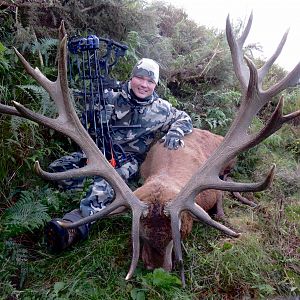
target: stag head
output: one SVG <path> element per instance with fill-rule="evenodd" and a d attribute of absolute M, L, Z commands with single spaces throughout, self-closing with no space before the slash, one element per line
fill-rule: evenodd
<path fill-rule="evenodd" d="M 229 161 L 240 153 L 253 147 L 279 129 L 283 124 L 300 115 L 300 111 L 282 116 L 283 98 L 281 98 L 273 114 L 263 129 L 256 133 L 249 133 L 249 128 L 254 117 L 272 98 L 288 87 L 296 84 L 300 76 L 300 63 L 280 81 L 266 90 L 262 88 L 263 79 L 280 53 L 287 37 L 286 32 L 273 56 L 258 70 L 248 58 L 243 56 L 243 46 L 251 27 L 252 19 L 252 13 L 246 27 L 241 36 L 235 40 L 228 16 L 226 27 L 226 34 L 231 53 L 235 73 L 239 81 L 243 97 L 238 114 L 221 144 L 202 166 L 196 170 L 187 183 L 160 207 L 153 205 L 150 212 L 157 210 L 163 211 L 164 215 L 159 221 L 169 228 L 168 238 L 164 245 L 169 252 L 170 244 L 174 245 L 175 258 L 181 267 L 182 280 L 184 283 L 183 262 L 181 244 L 181 226 L 182 216 L 187 212 L 200 221 L 221 231 L 228 235 L 236 237 L 238 234 L 225 226 L 213 220 L 195 201 L 198 194 L 210 189 L 236 192 L 255 191 L 260 191 L 270 186 L 274 173 L 274 165 L 264 180 L 258 183 L 245 183 L 227 182 L 220 179 L 219 175 Z M 35 170 L 39 175 L 48 180 L 58 180 L 86 176 L 101 176 L 109 182 L 115 191 L 115 199 L 111 204 L 99 212 L 72 224 L 60 223 L 67 228 L 72 228 L 98 220 L 124 208 L 132 209 L 132 236 L 133 254 L 131 266 L 126 279 L 131 277 L 136 267 L 139 256 L 140 248 L 139 240 L 140 236 L 140 222 L 142 218 L 146 217 L 150 206 L 139 200 L 138 193 L 134 194 L 107 161 L 81 124 L 77 116 L 70 100 L 67 77 L 66 43 L 67 39 L 63 23 L 59 29 L 60 44 L 58 50 L 59 54 L 58 65 L 58 76 L 55 82 L 51 81 L 42 74 L 39 69 L 31 67 L 21 54 L 15 49 L 17 55 L 23 64 L 26 70 L 50 95 L 58 108 L 58 118 L 52 119 L 29 110 L 22 105 L 13 101 L 13 107 L 0 104 L 0 112 L 13 115 L 21 116 L 58 131 L 69 137 L 77 143 L 88 157 L 88 163 L 84 168 L 58 173 L 49 173 L 42 170 L 38 162 L 35 163 Z M 168 262 L 163 259 L 158 263 L 167 268 Z M 143 233 L 148 230 L 142 219 Z M 145 249 L 145 258 L 147 254 Z"/>

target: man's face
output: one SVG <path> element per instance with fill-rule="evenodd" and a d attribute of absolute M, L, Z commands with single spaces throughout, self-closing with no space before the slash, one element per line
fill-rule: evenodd
<path fill-rule="evenodd" d="M 153 93 L 156 86 L 156 84 L 153 79 L 150 78 L 146 76 L 133 76 L 131 80 L 131 88 L 135 95 L 139 98 L 144 99 L 148 97 Z"/>

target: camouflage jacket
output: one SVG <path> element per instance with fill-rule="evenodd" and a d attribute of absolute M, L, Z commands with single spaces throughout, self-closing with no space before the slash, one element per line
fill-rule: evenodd
<path fill-rule="evenodd" d="M 192 132 L 192 122 L 188 114 L 173 107 L 169 102 L 158 97 L 156 93 L 147 98 L 142 101 L 133 98 L 131 94 L 128 90 L 128 83 L 125 83 L 121 92 L 108 92 L 105 96 L 107 103 L 114 106 L 114 110 L 110 122 L 112 126 L 111 133 L 111 137 L 114 143 L 121 145 L 125 153 L 133 155 L 138 161 L 142 161 L 146 153 L 153 142 L 164 135 L 169 131 L 174 131 L 183 136 Z M 137 126 L 129 127 L 136 124 Z"/>

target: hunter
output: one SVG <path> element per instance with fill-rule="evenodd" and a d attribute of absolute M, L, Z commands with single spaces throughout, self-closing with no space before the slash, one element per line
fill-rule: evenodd
<path fill-rule="evenodd" d="M 110 122 L 116 129 L 110 132 L 110 136 L 114 144 L 118 145 L 121 150 L 117 158 L 119 163 L 116 167 L 116 171 L 126 182 L 138 173 L 139 167 L 153 142 L 159 138 L 169 150 L 177 150 L 180 146 L 184 146 L 183 137 L 192 132 L 192 122 L 188 114 L 175 108 L 167 101 L 162 99 L 156 94 L 155 89 L 159 80 L 159 64 L 153 60 L 148 58 L 143 58 L 134 66 L 130 79 L 124 83 L 120 92 L 109 91 L 105 92 L 106 105 L 97 116 L 96 122 Z M 48 249 L 52 252 L 60 252 L 76 242 L 87 238 L 91 224 L 82 225 L 76 229 L 65 229 L 59 225 L 58 220 L 74 222 L 82 218 L 96 213 L 112 202 L 114 197 L 114 191 L 107 181 L 100 177 L 94 177 L 85 197 L 80 202 L 80 208 L 67 213 L 60 219 L 53 219 L 46 225 L 45 232 Z M 84 152 L 76 152 L 59 159 L 50 164 L 49 169 L 54 172 L 60 172 L 84 166 L 86 159 Z M 62 180 L 58 182 L 59 187 L 66 190 L 79 190 L 83 188 L 85 178 L 78 178 L 70 180 Z"/>

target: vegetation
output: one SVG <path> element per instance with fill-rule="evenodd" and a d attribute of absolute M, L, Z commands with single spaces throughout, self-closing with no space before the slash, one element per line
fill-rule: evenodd
<path fill-rule="evenodd" d="M 260 146 L 241 155 L 233 177 L 241 181 L 259 180 L 273 162 L 277 165 L 275 181 L 269 190 L 251 195 L 260 205 L 256 209 L 243 206 L 226 196 L 225 205 L 226 218 L 223 222 L 243 233 L 239 239 L 229 239 L 213 229 L 196 223 L 192 234 L 184 243 L 187 287 L 182 289 L 177 270 L 169 274 L 162 270 L 146 271 L 140 264 L 133 279 L 128 282 L 124 280 L 131 258 L 130 231 L 131 223 L 129 215 L 99 222 L 93 226 L 90 238 L 59 255 L 52 255 L 47 252 L 43 235 L 44 224 L 53 217 L 59 216 L 76 207 L 84 192 L 62 193 L 53 185 L 40 179 L 33 171 L 33 162 L 38 159 L 44 167 L 56 158 L 73 150 L 75 146 L 57 133 L 29 121 L 0 114 L 0 233 L 0 299 L 242 299 L 267 299 L 300 295 L 300 235 L 299 177 L 300 139 L 299 118 L 263 142 Z M 0 102 L 10 104 L 10 100 L 16 100 L 35 110 L 48 115 L 55 114 L 52 103 L 45 91 L 26 75 L 12 51 L 12 46 L 17 47 L 33 65 L 37 66 L 51 79 L 56 75 L 56 30 L 61 19 L 65 20 L 67 31 L 71 34 L 93 34 L 110 37 L 129 46 L 128 53 L 112 74 L 122 81 L 129 76 L 133 64 L 139 57 L 152 57 L 160 63 L 162 72 L 159 94 L 190 114 L 196 127 L 208 129 L 220 134 L 225 133 L 237 109 L 240 95 L 232 69 L 229 52 L 223 32 L 212 31 L 189 20 L 185 12 L 159 1 L 150 3 L 140 0 L 31 1 L 30 5 L 25 1 L 15 0 L 0 5 Z M 300 108 L 300 89 L 296 87 L 286 92 L 286 113 Z M 253 128 L 258 128 L 269 115 L 278 98 L 253 122 Z M 284 75 L 285 71 L 274 65 L 266 85 Z M 255 45 L 246 50 L 250 56 Z M 237 23 L 236 32 L 243 25 Z"/>

